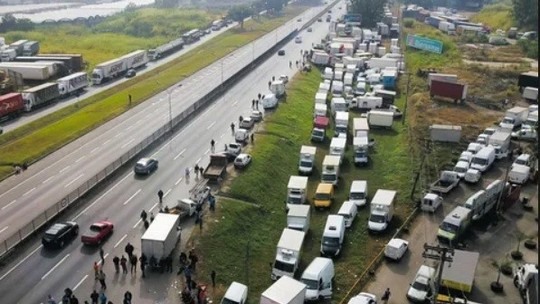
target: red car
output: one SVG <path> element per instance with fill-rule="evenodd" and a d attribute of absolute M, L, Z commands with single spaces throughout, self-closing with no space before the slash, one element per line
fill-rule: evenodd
<path fill-rule="evenodd" d="M 114 225 L 108 221 L 104 220 L 95 223 L 91 225 L 89 230 L 81 236 L 81 240 L 83 244 L 90 245 L 97 245 L 101 244 L 104 239 L 113 233 Z"/>

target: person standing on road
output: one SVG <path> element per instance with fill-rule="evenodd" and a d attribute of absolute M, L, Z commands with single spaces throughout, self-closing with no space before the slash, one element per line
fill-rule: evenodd
<path fill-rule="evenodd" d="M 95 277 L 95 281 L 99 280 L 98 279 L 99 272 L 100 268 L 98 263 L 96 262 L 95 261 L 93 266 Z"/>
<path fill-rule="evenodd" d="M 292 61 L 289 61 L 289 68 L 292 68 Z"/>
<path fill-rule="evenodd" d="M 261 99 L 260 97 L 257 101 L 256 99 L 255 105 L 257 110 L 259 109 L 259 99 Z"/>
<path fill-rule="evenodd" d="M 99 295 L 95 289 L 94 289 L 90 296 L 92 303 L 93 304 L 98 304 L 99 296 Z"/>
<path fill-rule="evenodd" d="M 101 260 L 101 264 L 103 267 L 105 259 L 104 255 L 104 251 L 102 247 L 100 247 L 99 252 Z"/>
<path fill-rule="evenodd" d="M 100 302 L 100 304 L 107 304 L 107 298 L 104 292 L 102 291 L 100 294 L 99 298 Z"/>
<path fill-rule="evenodd" d="M 204 169 L 201 165 L 199 168 L 199 169 L 201 177 L 203 176 Z"/>
<path fill-rule="evenodd" d="M 145 230 L 147 230 L 148 229 L 150 224 L 149 224 L 148 220 L 145 219 L 143 223 Z"/>
<path fill-rule="evenodd" d="M 213 154 L 215 151 L 215 142 L 213 138 L 210 143 L 211 145 L 211 150 Z"/>
<path fill-rule="evenodd" d="M 268 87 L 270 90 L 271 85 L 271 81 L 269 81 L 268 83 Z"/>
<path fill-rule="evenodd" d="M 232 133 L 234 136 L 235 129 L 235 125 L 233 121 L 230 126 L 231 128 Z"/>
<path fill-rule="evenodd" d="M 188 257 L 190 261 L 190 267 L 193 272 L 197 271 L 196 270 L 196 264 L 198 261 L 198 257 L 194 254 L 192 250 L 190 250 L 189 253 Z"/>
<path fill-rule="evenodd" d="M 252 99 L 252 109 L 256 108 L 255 107 L 255 99 Z"/>
<path fill-rule="evenodd" d="M 196 175 L 196 177 L 198 177 L 199 171 L 199 167 L 197 163 L 194 167 L 194 172 Z"/>
<path fill-rule="evenodd" d="M 243 116 L 240 115 L 239 118 L 239 127 L 244 119 L 243 120 Z"/>
<path fill-rule="evenodd" d="M 382 297 L 381 298 L 382 302 L 383 300 L 385 304 L 388 303 L 391 293 L 389 288 L 387 288 L 384 293 Z"/>
<path fill-rule="evenodd" d="M 154 218 L 153 212 L 150 212 L 150 222 L 153 222 Z"/>
<path fill-rule="evenodd" d="M 125 247 L 125 252 L 127 253 L 128 257 L 131 257 L 132 253 L 133 255 L 134 247 L 128 242 L 126 246 Z"/>
<path fill-rule="evenodd" d="M 119 272 L 119 268 L 120 258 L 117 256 L 116 255 L 113 259 L 113 263 L 115 268 L 115 272 L 117 273 Z"/>
<path fill-rule="evenodd" d="M 143 254 L 142 253 L 140 259 L 139 257 L 140 262 L 140 266 L 142 274 L 142 277 L 145 278 L 145 268 L 147 261 L 147 259 L 145 255 Z"/>
<path fill-rule="evenodd" d="M 162 190 L 160 189 L 157 194 L 159 199 L 159 203 L 162 203 L 164 194 Z"/>
<path fill-rule="evenodd" d="M 184 273 L 186 281 L 186 285 L 187 285 L 189 289 L 191 285 L 191 274 L 192 276 L 191 270 L 191 266 L 189 265 L 187 265 L 184 270 Z"/>
<path fill-rule="evenodd" d="M 123 273 L 126 274 L 128 273 L 127 266 L 127 259 L 122 255 L 121 259 L 120 260 L 120 264 L 122 268 Z"/>
<path fill-rule="evenodd" d="M 143 222 L 146 221 L 147 217 L 147 214 L 145 210 L 143 209 L 140 215 L 140 219 L 141 218 Z"/>
<path fill-rule="evenodd" d="M 133 254 L 130 259 L 130 263 L 131 267 L 130 270 L 131 274 L 136 273 L 137 260 L 137 256 L 134 254 Z"/>
<path fill-rule="evenodd" d="M 251 143 L 254 144 L 254 133 L 251 133 L 250 137 L 251 139 Z"/>
<path fill-rule="evenodd" d="M 101 285 L 102 290 L 106 290 L 107 286 L 106 285 L 105 279 L 106 281 L 106 276 L 104 272 L 102 271 L 104 270 L 100 270 L 98 277 L 99 281 Z"/>

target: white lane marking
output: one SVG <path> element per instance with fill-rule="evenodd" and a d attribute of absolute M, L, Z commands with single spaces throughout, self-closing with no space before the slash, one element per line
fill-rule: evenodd
<path fill-rule="evenodd" d="M 213 127 L 211 126 L 214 126 L 216 122 L 215 121 L 207 127 L 207 131 L 208 130 L 211 128 Z"/>
<path fill-rule="evenodd" d="M 19 266 L 26 261 L 26 260 L 40 249 L 44 246 L 40 245 L 35 249 L 28 255 L 24 258 L 8 271 L 1 277 L 0 276 L 0 281 L 4 279 L 6 277 Z"/>
<path fill-rule="evenodd" d="M 206 155 L 207 154 L 210 152 L 210 149 L 207 149 L 204 154 Z"/>
<path fill-rule="evenodd" d="M 68 166 L 67 166 L 59 171 L 59 173 L 63 173 L 64 172 L 71 167 L 70 166 L 69 164 Z"/>
<path fill-rule="evenodd" d="M 82 156 L 75 161 L 75 163 L 77 163 L 86 157 L 85 156 L 84 154 L 83 156 Z"/>
<path fill-rule="evenodd" d="M 158 204 L 159 203 L 155 203 L 149 210 L 151 212 Z"/>
<path fill-rule="evenodd" d="M 183 180 L 183 177 L 180 177 L 179 180 L 178 179 L 175 183 L 175 187 L 176 186 Z"/>
<path fill-rule="evenodd" d="M 224 133 L 220 135 L 220 138 L 222 138 L 227 134 Z"/>
<path fill-rule="evenodd" d="M 100 149 L 101 148 L 97 147 L 93 149 L 89 152 L 92 153 L 93 153 Z"/>
<path fill-rule="evenodd" d="M 69 254 L 68 254 L 63 258 L 51 269 L 43 276 L 42 275 L 41 280 L 45 279 L 48 275 L 49 275 L 62 263 L 71 255 Z"/>
<path fill-rule="evenodd" d="M 130 198 L 123 203 L 124 206 L 128 204 L 133 198 L 141 192 L 141 189 L 138 189 Z"/>
<path fill-rule="evenodd" d="M 23 196 L 26 196 L 27 195 L 36 189 L 35 187 L 31 189 L 24 193 Z"/>
<path fill-rule="evenodd" d="M 88 274 L 86 275 L 74 286 L 72 290 L 74 291 L 88 278 Z"/>
<path fill-rule="evenodd" d="M 142 219 L 139 219 L 133 227 L 134 230 L 142 221 Z"/>
<path fill-rule="evenodd" d="M 127 234 L 125 234 L 114 246 L 113 248 L 117 248 L 120 244 L 127 236 Z"/>
<path fill-rule="evenodd" d="M 68 187 L 83 176 L 85 174 L 83 173 L 82 173 L 74 179 L 64 186 L 64 188 L 67 188 Z"/>
<path fill-rule="evenodd" d="M 203 158 L 199 158 L 196 162 L 197 165 L 201 160 Z"/>
<path fill-rule="evenodd" d="M 42 184 L 45 184 L 46 183 L 55 177 L 54 175 L 52 176 L 51 176 L 42 182 Z"/>
<path fill-rule="evenodd" d="M 100 259 L 97 263 L 98 265 L 102 265 L 103 260 Z M 106 253 L 103 257 L 103 259 L 106 259 L 109 255 L 109 253 Z"/>
<path fill-rule="evenodd" d="M 135 140 L 133 137 L 131 140 L 130 140 L 126 143 L 121 146 L 121 148 L 124 148 Z"/>
<path fill-rule="evenodd" d="M 164 194 L 163 198 L 164 196 L 164 198 L 170 193 L 172 189 L 168 189 Z"/>
<path fill-rule="evenodd" d="M 137 125 L 134 125 L 136 124 L 129 126 L 131 127 L 126 128 L 126 130 L 130 130 Z"/>
<path fill-rule="evenodd" d="M 179 151 L 181 152 L 177 154 L 173 159 L 175 160 L 181 156 L 186 150 L 186 149 L 181 150 L 183 151 Z"/>
<path fill-rule="evenodd" d="M 115 138 L 123 135 L 121 131 L 120 133 L 119 133 L 114 136 Z"/>
<path fill-rule="evenodd" d="M 8 226 L 4 227 L 4 228 L 0 230 L 0 234 L 6 230 L 7 230 L 9 226 Z"/>
<path fill-rule="evenodd" d="M 16 202 L 16 200 L 11 201 L 9 204 L 8 204 L 2 207 L 2 211 L 3 210 L 7 208 Z"/>
<path fill-rule="evenodd" d="M 129 173 L 117 183 L 107 191 L 98 198 L 91 204 L 72 219 L 72 221 L 76 221 L 80 216 L 86 212 L 94 205 L 110 192 L 113 190 L 122 182 L 127 178 L 133 175 L 133 173 Z"/>
<path fill-rule="evenodd" d="M 110 143 L 110 139 L 109 139 L 105 141 L 101 144 L 104 145 L 106 145 L 109 141 Z"/>

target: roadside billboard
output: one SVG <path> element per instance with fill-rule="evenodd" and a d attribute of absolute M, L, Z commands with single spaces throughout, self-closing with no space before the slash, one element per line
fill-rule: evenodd
<path fill-rule="evenodd" d="M 443 43 L 440 41 L 419 36 L 415 35 L 412 35 L 408 34 L 406 40 L 406 45 L 414 48 L 431 52 L 439 54 L 441 54 L 443 50 Z"/>

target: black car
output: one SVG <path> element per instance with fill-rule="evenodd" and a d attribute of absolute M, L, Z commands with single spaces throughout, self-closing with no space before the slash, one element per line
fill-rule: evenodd
<path fill-rule="evenodd" d="M 277 54 L 280 56 L 284 56 L 285 54 L 285 50 L 279 50 Z"/>
<path fill-rule="evenodd" d="M 125 77 L 127 78 L 131 78 L 135 76 L 136 76 L 136 71 L 133 69 L 129 69 L 126 73 Z"/>
<path fill-rule="evenodd" d="M 77 236 L 79 231 L 79 227 L 77 223 L 73 222 L 67 222 L 63 223 L 57 223 L 52 226 L 47 230 L 42 238 L 42 243 L 46 248 L 53 247 L 62 248 L 67 243 L 73 239 Z"/>
<path fill-rule="evenodd" d="M 135 175 L 136 174 L 149 174 L 158 168 L 158 162 L 156 159 L 152 158 L 141 158 L 136 164 L 134 168 Z"/>

